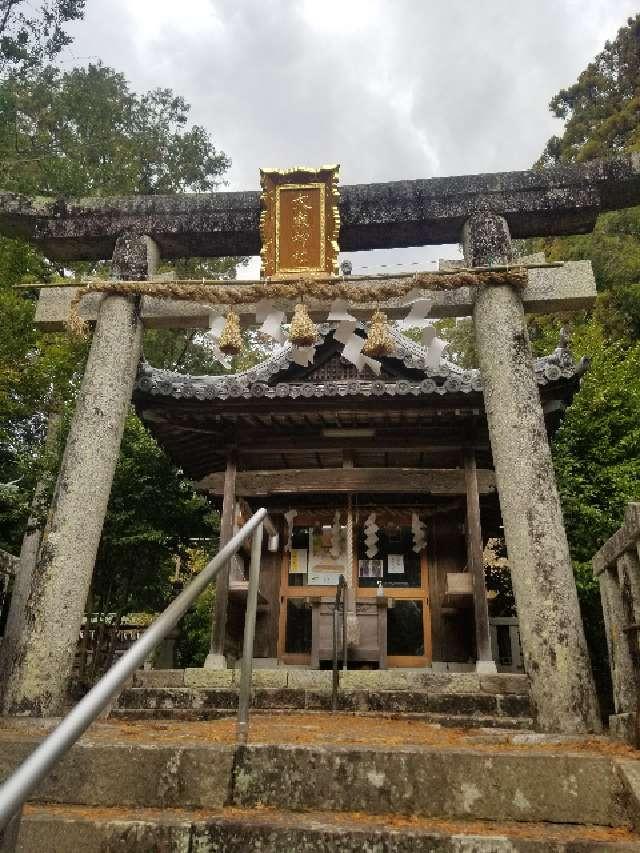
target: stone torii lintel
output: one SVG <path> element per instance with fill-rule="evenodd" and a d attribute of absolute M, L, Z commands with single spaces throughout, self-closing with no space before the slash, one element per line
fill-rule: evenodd
<path fill-rule="evenodd" d="M 591 307 L 596 295 L 596 286 L 590 261 L 572 261 L 558 267 L 533 267 L 528 269 L 528 283 L 520 292 L 525 313 L 541 313 L 585 310 Z M 226 305 L 212 306 L 183 301 L 144 296 L 142 300 L 141 314 L 145 328 L 209 329 L 211 311 L 222 314 L 231 306 Z M 68 321 L 72 302 L 79 289 L 72 287 L 41 288 L 36 311 L 36 324 L 45 331 L 63 331 Z M 463 287 L 455 290 L 432 291 L 424 290 L 423 294 L 434 301 L 429 317 L 435 318 L 471 316 L 478 288 Z M 79 314 L 85 321 L 94 321 L 103 294 L 94 291 L 83 298 L 79 306 Z M 320 323 L 325 320 L 331 303 L 305 296 L 305 303 L 313 320 Z M 384 306 L 389 319 L 396 320 L 406 316 L 407 307 L 401 305 L 402 299 L 385 300 Z M 255 304 L 235 305 L 243 326 L 255 325 Z M 352 305 L 350 311 L 360 319 L 366 319 L 376 307 L 377 303 Z M 293 310 L 295 300 L 278 300 L 278 304 L 290 314 Z M 357 284 L 379 282 L 381 277 L 357 278 Z M 251 286 L 249 282 L 233 281 L 233 287 Z M 392 284 L 396 278 L 385 277 L 385 283 Z M 406 282 L 406 277 L 396 280 Z"/>
<path fill-rule="evenodd" d="M 505 217 L 512 238 L 522 238 L 589 233 L 599 213 L 640 204 L 640 153 L 634 152 L 606 160 L 527 171 L 458 176 L 341 186 L 339 208 L 341 226 L 339 240 L 341 251 L 350 251 L 457 243 L 465 220 L 482 209 Z M 259 191 L 102 198 L 35 198 L 0 191 L 0 233 L 33 241 L 50 258 L 65 260 L 110 259 L 117 237 L 126 231 L 151 235 L 164 258 L 257 255 L 260 250 L 260 195 Z"/>

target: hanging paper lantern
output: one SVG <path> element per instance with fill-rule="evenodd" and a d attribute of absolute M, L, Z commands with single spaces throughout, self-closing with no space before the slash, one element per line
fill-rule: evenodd
<path fill-rule="evenodd" d="M 315 325 L 309 316 L 307 308 L 303 303 L 296 304 L 290 328 L 289 339 L 291 343 L 299 347 L 309 347 L 315 342 L 317 335 L 317 330 Z"/>
<path fill-rule="evenodd" d="M 240 319 L 238 314 L 230 310 L 226 317 L 224 327 L 220 335 L 218 346 L 221 351 L 228 355 L 238 355 L 244 348 L 240 327 Z"/>
<path fill-rule="evenodd" d="M 362 349 L 363 354 L 370 357 L 376 357 L 390 355 L 395 351 L 395 345 L 393 337 L 390 330 L 386 314 L 377 309 L 372 315 L 368 333 L 367 339 Z"/>

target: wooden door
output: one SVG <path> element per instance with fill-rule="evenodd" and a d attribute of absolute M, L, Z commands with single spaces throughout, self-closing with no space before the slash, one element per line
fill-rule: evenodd
<path fill-rule="evenodd" d="M 432 659 L 431 620 L 427 554 L 423 550 L 417 559 L 418 563 L 407 576 L 407 583 L 394 585 L 387 574 L 389 585 L 384 587 L 384 593 L 391 603 L 387 615 L 387 667 L 414 667 L 419 668 L 429 665 Z M 278 646 L 278 657 L 286 664 L 310 665 L 311 659 L 312 603 L 317 599 L 335 596 L 335 586 L 312 586 L 305 583 L 296 585 L 296 579 L 290 573 L 290 554 L 283 552 L 280 594 L 280 616 Z M 360 578 L 358 536 L 354 535 L 354 547 L 352 563 L 352 583 L 358 601 L 372 600 L 377 594 L 377 587 Z"/>

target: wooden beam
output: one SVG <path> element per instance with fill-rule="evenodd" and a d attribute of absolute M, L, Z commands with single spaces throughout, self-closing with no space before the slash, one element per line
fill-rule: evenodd
<path fill-rule="evenodd" d="M 246 497 L 259 497 L 279 494 L 324 493 L 386 493 L 390 492 L 411 493 L 429 493 L 435 495 L 466 495 L 465 471 L 461 469 L 383 468 L 351 468 L 329 469 L 325 468 L 247 471 L 239 472 L 236 479 L 236 493 Z M 225 474 L 216 472 L 205 477 L 195 484 L 197 489 L 221 496 L 224 491 Z M 477 471 L 479 492 L 485 495 L 496 491 L 495 475 L 492 470 L 481 469 Z"/>
<path fill-rule="evenodd" d="M 590 261 L 570 261 L 559 267 L 529 268 L 528 282 L 521 292 L 525 312 L 532 313 L 583 310 L 591 307 L 597 293 Z M 145 328 L 209 328 L 211 306 L 154 297 L 142 297 L 142 315 Z M 54 287 L 41 289 L 36 311 L 36 325 L 47 331 L 62 331 L 67 323 L 72 300 L 79 288 Z M 429 316 L 434 318 L 471 316 L 477 293 L 477 287 L 464 287 L 454 290 L 431 291 L 424 289 L 419 292 L 434 302 Z M 94 320 L 102 293 L 88 293 L 79 306 L 79 316 L 88 321 Z M 331 303 L 308 296 L 305 301 L 312 319 L 325 322 Z M 390 319 L 395 320 L 405 317 L 408 310 L 400 298 L 383 301 L 384 309 Z M 255 304 L 234 306 L 244 326 L 255 325 Z M 353 305 L 350 310 L 353 315 L 366 320 L 379 303 Z M 292 314 L 295 300 L 277 300 L 282 309 Z M 373 276 L 366 280 L 359 279 L 360 283 L 374 283 L 381 279 Z M 216 307 L 217 313 L 225 313 L 230 306 L 221 305 Z M 396 281 L 405 283 L 405 277 L 398 276 Z M 241 287 L 243 282 L 233 282 L 234 287 Z M 386 278 L 385 283 L 393 283 L 394 279 Z"/>
<path fill-rule="evenodd" d="M 231 560 L 217 575 L 216 584 L 215 616 L 211 632 L 210 656 L 218 659 L 217 664 L 220 665 L 224 652 L 226 632 L 229 586 L 229 574 L 231 566 Z M 220 548 L 224 547 L 232 538 L 233 532 L 236 501 L 236 490 L 237 470 L 235 452 L 229 452 L 227 459 L 226 471 L 222 475 L 221 493 L 223 497 L 223 503 L 220 524 Z"/>
<path fill-rule="evenodd" d="M 425 426 L 419 431 L 410 427 L 403 431 L 398 429 L 388 431 L 384 428 L 374 426 L 375 436 L 371 438 L 341 438 L 325 437 L 320 434 L 298 434 L 295 438 L 295 450 L 313 453 L 320 453 L 332 450 L 377 451 L 412 450 L 426 452 L 459 452 L 461 445 L 466 443 L 466 435 L 460 428 L 456 434 L 453 427 L 447 430 L 446 437 L 441 440 L 425 435 Z M 292 449 L 292 439 L 290 434 L 277 431 L 283 428 L 275 424 L 267 439 L 265 431 L 251 430 L 244 430 L 238 435 L 233 435 L 233 443 L 237 446 L 239 454 L 273 454 Z M 221 429 L 211 429 L 180 424 L 167 420 L 165 424 L 154 419 L 154 423 L 162 423 L 162 433 L 163 439 L 169 432 L 198 435 L 215 436 L 215 441 L 223 444 L 230 440 L 230 435 Z M 472 442 L 474 449 L 484 451 L 490 448 L 486 426 L 476 424 L 476 432 L 484 434 L 484 438 Z M 459 440 L 455 441 L 455 434 L 459 435 Z"/>
<path fill-rule="evenodd" d="M 484 572 L 483 553 L 483 543 L 481 525 L 479 489 L 476 464 L 475 451 L 467 449 L 464 453 L 464 468 L 467 504 L 467 526 L 468 568 L 473 580 L 473 593 L 476 640 L 477 660 L 481 662 L 492 662 L 487 596 Z"/>

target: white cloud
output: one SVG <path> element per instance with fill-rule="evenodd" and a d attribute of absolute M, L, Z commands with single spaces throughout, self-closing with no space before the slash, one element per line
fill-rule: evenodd
<path fill-rule="evenodd" d="M 592 57 L 636 9 L 632 0 L 428 0 L 181 0 L 88 0 L 86 19 L 75 26 L 74 56 L 97 58 L 125 73 L 136 90 L 168 85 L 193 105 L 192 118 L 210 129 L 217 145 L 233 158 L 229 182 L 234 189 L 257 188 L 259 167 L 341 162 L 341 181 L 349 183 L 528 168 L 541 152 L 549 136 L 562 127 L 548 112 L 548 101 L 561 88 L 570 85 Z"/>

